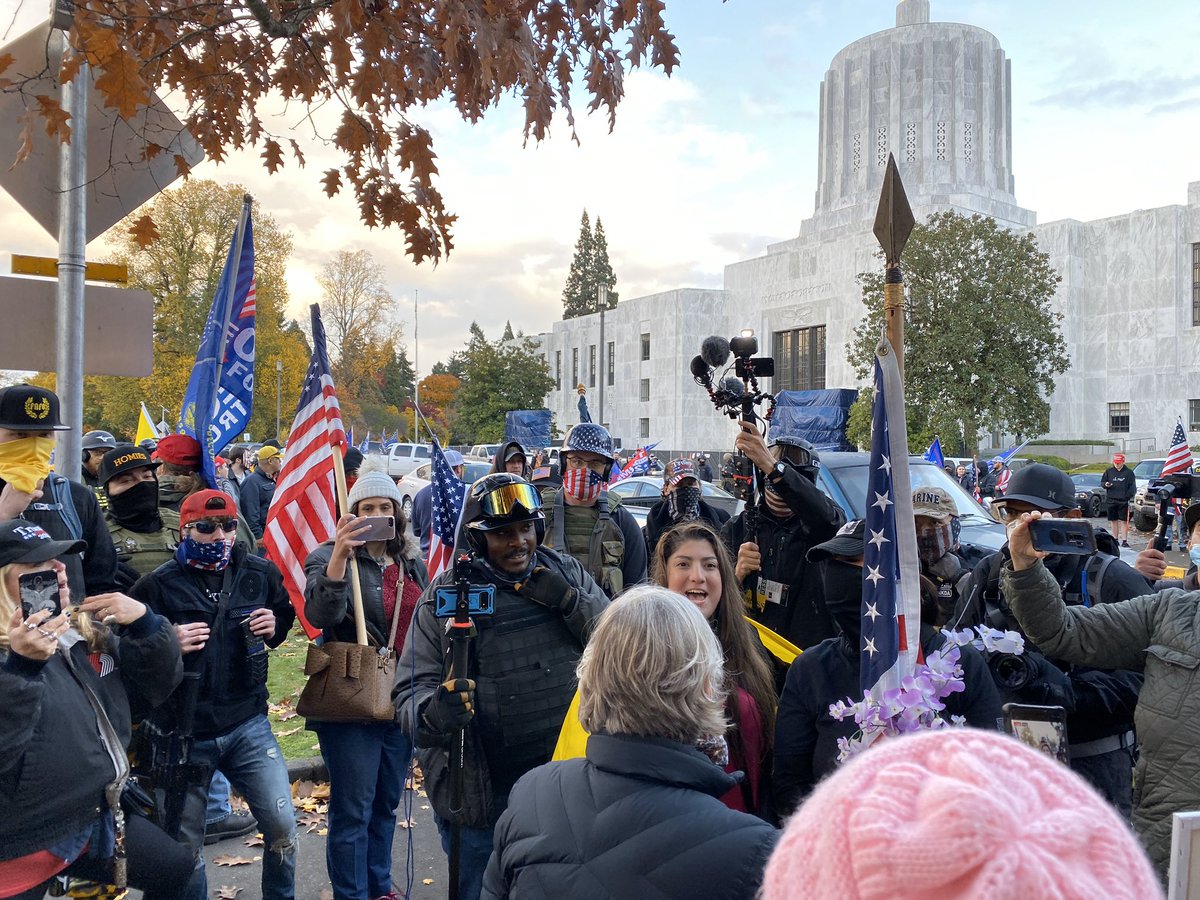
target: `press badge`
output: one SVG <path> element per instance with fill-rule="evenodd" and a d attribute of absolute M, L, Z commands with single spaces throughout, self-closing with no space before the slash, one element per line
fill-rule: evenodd
<path fill-rule="evenodd" d="M 786 607 L 788 600 L 788 585 L 760 577 L 758 588 L 760 602 L 771 603 Z"/>

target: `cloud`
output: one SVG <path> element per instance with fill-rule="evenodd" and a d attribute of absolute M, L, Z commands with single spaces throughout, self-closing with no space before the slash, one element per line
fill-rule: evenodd
<path fill-rule="evenodd" d="M 1100 106 L 1107 109 L 1155 106 L 1176 102 L 1183 96 L 1200 86 L 1200 76 L 1161 75 L 1114 79 L 1096 83 L 1088 82 L 1075 84 L 1036 100 L 1033 104 L 1075 108 Z"/>

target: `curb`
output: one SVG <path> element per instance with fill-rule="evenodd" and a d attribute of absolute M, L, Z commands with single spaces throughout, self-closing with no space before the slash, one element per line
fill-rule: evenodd
<path fill-rule="evenodd" d="M 302 780 L 317 782 L 329 781 L 328 770 L 323 758 L 318 756 L 287 760 L 287 765 L 289 781 L 293 783 Z"/>

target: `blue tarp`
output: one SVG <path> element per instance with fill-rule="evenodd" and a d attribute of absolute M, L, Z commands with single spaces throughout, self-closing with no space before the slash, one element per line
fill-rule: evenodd
<path fill-rule="evenodd" d="M 521 410 L 509 411 L 506 416 L 505 441 L 517 441 L 530 452 L 549 446 L 551 441 L 551 412 L 547 408 L 537 410 Z"/>
<path fill-rule="evenodd" d="M 857 397 L 857 389 L 828 389 L 804 391 L 782 391 L 777 396 L 777 406 L 772 420 L 771 435 L 797 436 L 806 439 L 819 451 L 850 451 L 857 449 L 846 440 L 846 433 L 849 411 Z"/>

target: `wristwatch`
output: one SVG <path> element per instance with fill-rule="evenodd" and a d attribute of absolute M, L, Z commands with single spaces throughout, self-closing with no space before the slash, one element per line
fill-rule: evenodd
<path fill-rule="evenodd" d="M 785 471 L 785 466 L 783 462 L 776 462 L 768 477 L 773 481 L 780 480 L 784 477 Z"/>

